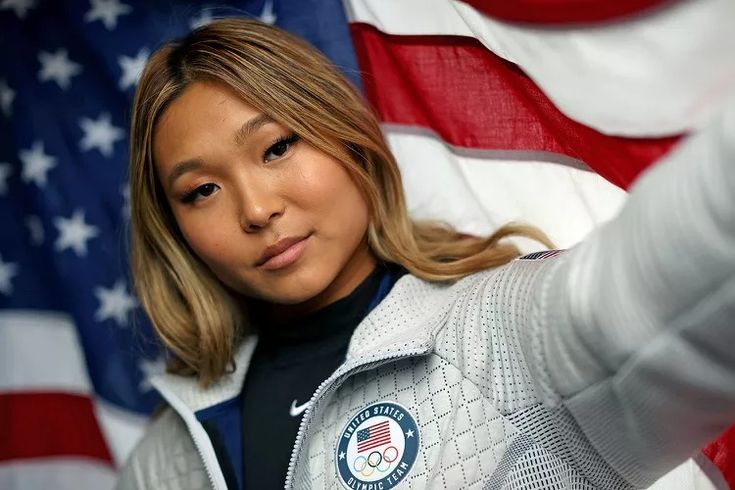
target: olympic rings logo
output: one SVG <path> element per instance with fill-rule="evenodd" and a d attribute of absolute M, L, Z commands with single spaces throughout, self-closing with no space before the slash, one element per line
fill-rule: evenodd
<path fill-rule="evenodd" d="M 391 463 L 397 460 L 399 455 L 399 450 L 393 445 L 387 447 L 381 452 L 377 451 L 373 451 L 366 457 L 361 455 L 356 457 L 352 466 L 354 471 L 365 477 L 370 477 L 376 470 L 381 473 L 385 473 L 390 469 Z"/>

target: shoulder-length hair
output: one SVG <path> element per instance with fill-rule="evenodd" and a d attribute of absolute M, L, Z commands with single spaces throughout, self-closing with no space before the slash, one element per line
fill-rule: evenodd
<path fill-rule="evenodd" d="M 443 222 L 416 222 L 408 216 L 399 169 L 385 141 L 376 118 L 353 86 L 326 58 L 306 42 L 278 28 L 245 18 L 231 18 L 215 21 L 161 47 L 151 56 L 139 81 L 132 109 L 130 145 L 131 235 L 132 271 L 135 291 L 154 328 L 173 356 L 169 371 L 198 377 L 203 386 L 221 377 L 231 366 L 235 345 L 248 333 L 246 307 L 226 288 L 191 250 L 178 228 L 155 172 L 152 148 L 154 128 L 167 106 L 195 81 L 214 81 L 226 85 L 253 107 L 286 126 L 315 147 L 342 162 L 368 203 L 370 219 L 367 233 L 368 245 L 377 258 L 402 265 L 412 274 L 428 281 L 451 282 L 480 270 L 504 264 L 520 255 L 516 247 L 500 239 L 513 235 L 529 237 L 551 247 L 545 235 L 533 227 L 515 224 L 504 226 L 488 237 L 467 237 Z"/>

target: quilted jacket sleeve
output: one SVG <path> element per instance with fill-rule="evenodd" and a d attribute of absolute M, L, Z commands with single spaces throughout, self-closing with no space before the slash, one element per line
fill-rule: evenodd
<path fill-rule="evenodd" d="M 537 298 L 529 349 L 533 353 L 531 367 L 545 402 L 569 410 L 597 452 L 632 485 L 645 487 L 691 455 L 735 421 L 735 101 L 731 100 L 719 118 L 703 131 L 685 140 L 671 156 L 639 178 L 619 216 L 591 234 L 589 238 L 557 259 Z"/>

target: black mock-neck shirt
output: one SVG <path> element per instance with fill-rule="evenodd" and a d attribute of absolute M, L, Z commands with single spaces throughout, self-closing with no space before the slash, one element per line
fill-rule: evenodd
<path fill-rule="evenodd" d="M 344 360 L 350 339 L 356 327 L 405 271 L 401 266 L 380 263 L 370 275 L 347 296 L 308 315 L 276 325 L 264 314 L 253 312 L 252 320 L 259 339 L 252 357 L 241 393 L 241 406 L 243 441 L 242 477 L 245 490 L 283 488 L 292 450 L 303 414 L 318 386 L 331 375 Z"/>

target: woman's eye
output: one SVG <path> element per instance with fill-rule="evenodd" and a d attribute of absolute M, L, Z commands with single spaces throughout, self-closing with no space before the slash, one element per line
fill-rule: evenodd
<path fill-rule="evenodd" d="M 219 188 L 216 184 L 211 183 L 207 183 L 202 185 L 187 193 L 180 199 L 184 203 L 190 203 L 204 197 L 207 197 L 215 193 Z"/>
<path fill-rule="evenodd" d="M 300 136 L 293 134 L 289 136 L 280 138 L 265 150 L 263 157 L 266 162 L 279 159 L 284 156 L 292 145 L 297 142 Z"/>

